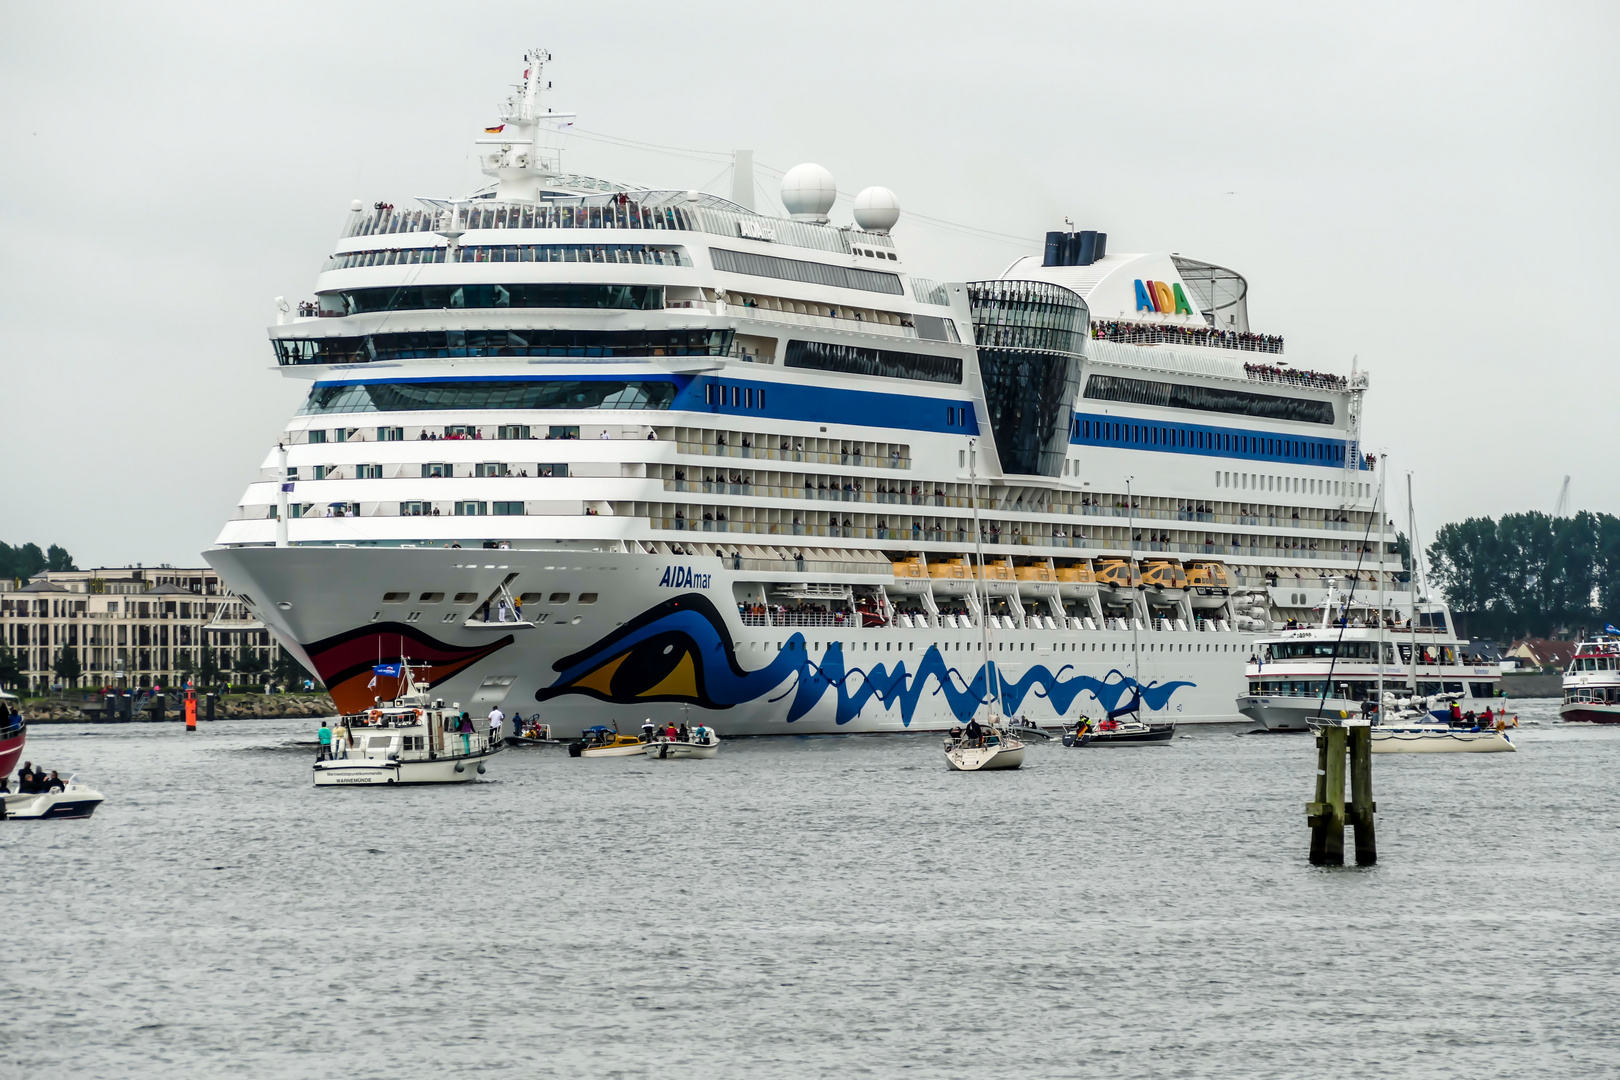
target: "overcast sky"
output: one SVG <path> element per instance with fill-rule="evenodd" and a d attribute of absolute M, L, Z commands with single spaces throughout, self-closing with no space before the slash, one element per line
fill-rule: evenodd
<path fill-rule="evenodd" d="M 1552 508 L 1568 473 L 1574 508 L 1620 512 L 1620 470 L 1614 467 L 1620 333 L 1605 252 L 1615 254 L 1620 99 L 1616 4 L 875 3 L 81 4 L 0 4 L 0 246 L 0 541 L 66 545 L 81 564 L 197 563 L 309 385 L 276 373 L 265 337 L 275 296 L 306 299 L 352 201 L 463 194 L 480 184 L 472 146 L 533 44 L 553 50 L 554 107 L 578 111 L 581 131 L 718 152 L 744 146 L 775 168 L 817 160 L 848 190 L 888 185 L 909 211 L 1034 238 L 1063 221 L 1108 232 L 1111 252 L 1172 250 L 1235 268 L 1249 279 L 1252 328 L 1284 335 L 1292 364 L 1348 373 L 1353 355 L 1371 375 L 1366 442 L 1414 472 L 1422 533 L 1459 517 Z M 722 165 L 571 139 L 566 167 L 652 186 L 730 188 Z M 1023 247 L 905 222 L 895 232 L 918 274 L 956 280 L 997 275 Z"/>

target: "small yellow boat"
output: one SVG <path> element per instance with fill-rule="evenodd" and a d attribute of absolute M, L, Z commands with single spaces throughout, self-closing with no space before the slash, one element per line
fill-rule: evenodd
<path fill-rule="evenodd" d="M 599 725 L 582 732 L 580 740 L 569 744 L 568 751 L 572 757 L 607 757 L 641 755 L 646 752 L 646 741 L 634 736 L 621 734 L 615 729 Z"/>

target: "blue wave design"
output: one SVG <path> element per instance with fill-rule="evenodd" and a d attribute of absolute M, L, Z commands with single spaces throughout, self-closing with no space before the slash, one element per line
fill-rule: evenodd
<path fill-rule="evenodd" d="M 722 709 L 757 700 L 792 680 L 792 686 L 773 700 L 792 694 L 786 718 L 789 724 L 807 715 L 831 691 L 836 697 L 835 722 L 841 726 L 853 720 L 873 701 L 887 710 L 900 706 L 903 725 L 909 726 L 924 695 L 944 694 L 950 711 L 963 723 L 991 699 L 986 686 L 994 661 L 981 665 L 969 680 L 947 663 L 937 646 L 930 645 L 912 671 L 903 659 L 892 666 L 881 662 L 868 668 L 846 665 L 842 642 L 830 642 L 819 665 L 810 659 L 802 632 L 794 632 L 768 666 L 747 672 L 738 663 L 729 638 L 700 607 L 672 611 L 570 658 L 577 661 L 560 670 L 558 679 L 541 694 L 547 697 L 569 692 L 570 685 L 650 638 L 676 631 L 689 638 L 699 671 L 699 705 Z M 1103 679 L 1072 673 L 1074 666 L 1067 663 L 1054 672 L 1036 663 L 1015 680 L 1001 678 L 1001 699 L 1004 710 L 1015 713 L 1031 694 L 1049 701 L 1058 715 L 1065 715 L 1082 695 L 1090 694 L 1104 711 L 1114 709 L 1137 685 L 1134 679 L 1112 668 Z M 1197 685 L 1189 680 L 1141 685 L 1142 705 L 1151 712 L 1165 709 L 1178 689 Z"/>

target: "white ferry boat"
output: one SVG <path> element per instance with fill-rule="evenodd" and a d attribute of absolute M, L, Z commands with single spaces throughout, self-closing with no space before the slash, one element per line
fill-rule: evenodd
<path fill-rule="evenodd" d="M 1620 634 L 1608 632 L 1579 642 L 1562 681 L 1564 701 L 1560 708 L 1560 718 L 1567 722 L 1620 723 Z"/>
<path fill-rule="evenodd" d="M 1319 625 L 1293 628 L 1259 638 L 1245 670 L 1249 691 L 1237 701 L 1238 712 L 1271 731 L 1306 731 L 1314 717 L 1345 719 L 1376 711 L 1381 691 L 1398 697 L 1454 695 L 1461 711 L 1481 713 L 1492 704 L 1501 672 L 1495 664 L 1475 663 L 1466 641 L 1456 635 L 1449 609 L 1442 603 L 1419 602 L 1415 621 L 1401 622 L 1396 610 L 1355 602 L 1334 602 L 1331 592 Z M 1443 720 L 1450 715 L 1450 706 L 1432 711 L 1435 718 Z"/>
<path fill-rule="evenodd" d="M 282 373 L 311 387 L 207 556 L 263 624 L 325 681 L 342 711 L 359 711 L 393 688 L 370 686 L 374 657 L 405 655 L 438 694 L 474 709 L 536 707 L 559 731 L 688 714 L 731 735 L 952 728 L 982 706 L 993 665 L 1006 711 L 1052 725 L 1115 708 L 1140 688 L 1143 719 L 1231 722 L 1255 636 L 1304 613 L 1348 574 L 1395 576 L 1395 555 L 1372 547 L 1373 471 L 1358 442 L 1365 374 L 1329 375 L 1287 366 L 1281 339 L 1249 330 L 1246 280 L 1233 270 L 1173 253 L 1113 254 L 1104 233 L 1049 233 L 1045 249 L 980 282 L 939 282 L 918 275 L 892 235 L 900 210 L 889 191 L 869 186 L 855 198 L 854 222 L 833 222 L 834 180 L 814 164 L 791 169 L 781 189 L 787 217 L 752 210 L 753 175 L 741 171 L 732 199 L 695 191 L 645 189 L 562 171 L 539 51 L 479 145 L 490 185 L 465 197 L 354 205 L 307 303 L 282 304 L 269 341 Z M 975 564 L 975 497 L 986 559 Z"/>

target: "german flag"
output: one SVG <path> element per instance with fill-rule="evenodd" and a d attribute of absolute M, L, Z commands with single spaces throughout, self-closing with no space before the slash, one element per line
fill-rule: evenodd
<path fill-rule="evenodd" d="M 486 133 L 493 134 L 500 134 L 504 129 L 505 124 L 503 124 L 492 127 L 487 127 L 484 129 Z"/>

